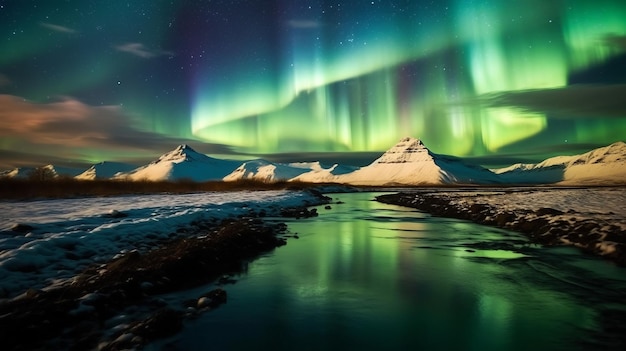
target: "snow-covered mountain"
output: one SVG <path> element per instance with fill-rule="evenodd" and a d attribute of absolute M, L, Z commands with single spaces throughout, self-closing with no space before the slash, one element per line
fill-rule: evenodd
<path fill-rule="evenodd" d="M 187 145 L 183 144 L 172 151 L 165 154 L 149 164 L 138 168 L 132 171 L 123 173 L 118 173 L 113 179 L 161 181 L 168 180 L 189 180 L 201 182 L 203 181 L 220 180 L 230 173 L 240 165 L 240 161 L 224 160 L 212 158 L 197 152 Z"/>
<path fill-rule="evenodd" d="M 318 162 L 314 162 L 310 163 L 305 163 L 309 171 L 291 179 L 291 181 L 295 181 L 315 183 L 339 183 L 338 176 L 353 172 L 358 169 L 358 167 L 335 164 L 330 167 L 326 168 Z"/>
<path fill-rule="evenodd" d="M 31 167 L 18 167 L 13 169 L 0 172 L 0 178 L 9 178 L 24 179 L 29 177 L 32 172 L 35 168 Z"/>
<path fill-rule="evenodd" d="M 274 163 L 260 159 L 245 162 L 227 176 L 222 179 L 225 181 L 234 181 L 246 179 L 268 182 L 286 181 L 298 176 L 311 170 L 303 164 L 288 164 Z"/>
<path fill-rule="evenodd" d="M 34 171 L 39 168 L 49 173 L 50 177 L 56 178 L 64 176 L 69 177 L 74 177 L 82 171 L 76 168 L 57 166 L 49 164 L 41 167 L 21 167 L 15 168 L 11 170 L 4 171 L 0 173 L 0 178 L 8 178 L 25 179 L 31 177 Z"/>
<path fill-rule="evenodd" d="M 459 159 L 448 156 L 432 153 L 419 139 L 411 138 L 404 138 L 372 163 L 353 172 L 335 177 L 335 182 L 357 185 L 431 185 L 454 184 L 479 184 L 498 183 L 497 175 L 481 167 L 465 164 Z"/>
<path fill-rule="evenodd" d="M 219 181 L 232 181 L 250 179 L 266 182 L 285 181 L 297 181 L 315 183 L 334 183 L 377 186 L 398 185 L 492 184 L 549 184 L 572 185 L 603 185 L 626 184 L 626 143 L 619 142 L 579 155 L 553 157 L 536 164 L 518 164 L 490 171 L 478 166 L 467 165 L 460 158 L 432 153 L 419 139 L 405 138 L 369 165 L 361 168 L 338 165 L 326 167 L 317 162 L 275 163 L 260 159 L 245 162 L 212 158 L 197 152 L 187 145 L 181 145 L 147 165 L 137 168 L 126 164 L 114 162 L 102 162 L 81 173 L 76 169 L 49 165 L 41 167 L 54 177 L 68 176 L 80 179 L 105 179 L 110 178 L 137 181 L 143 180 L 158 181 L 166 180 Z M 0 178 L 29 178 L 36 168 L 24 167 L 1 172 Z"/>
<path fill-rule="evenodd" d="M 131 171 L 137 167 L 135 166 L 123 163 L 106 161 L 95 164 L 85 171 L 75 177 L 77 179 L 84 180 L 105 179 L 113 178 L 116 174 Z"/>
<path fill-rule="evenodd" d="M 224 178 L 225 181 L 234 181 L 244 179 L 251 179 L 265 182 L 288 181 L 298 181 L 314 183 L 334 182 L 336 175 L 348 173 L 354 171 L 357 167 L 334 165 L 328 168 L 324 168 L 319 162 L 298 162 L 285 164 L 281 163 L 274 163 L 260 159 L 245 162 L 240 167 Z"/>
<path fill-rule="evenodd" d="M 530 184 L 552 184 L 556 183 L 564 185 L 595 185 L 626 184 L 626 142 L 617 142 L 608 146 L 599 148 L 580 155 L 568 156 L 558 156 L 548 159 L 536 164 L 517 164 L 509 167 L 493 170 L 505 183 Z"/>

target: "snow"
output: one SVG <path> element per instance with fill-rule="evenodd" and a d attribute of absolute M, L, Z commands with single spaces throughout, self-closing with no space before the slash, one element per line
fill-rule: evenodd
<path fill-rule="evenodd" d="M 3 171 L 0 174 L 0 178 L 17 178 L 21 179 L 28 178 L 30 174 L 34 169 L 33 167 L 20 167 L 9 170 Z"/>
<path fill-rule="evenodd" d="M 487 189 L 483 190 L 439 192 L 437 194 L 455 197 L 469 205 L 476 203 L 485 203 L 507 211 L 518 211 L 528 209 L 553 208 L 563 212 L 574 211 L 579 214 L 604 214 L 609 218 L 621 221 L 626 218 L 626 209 L 623 205 L 626 201 L 626 189 L 618 188 L 582 188 L 578 189 L 556 188 L 539 189 L 535 188 L 508 188 L 504 189 Z"/>
<path fill-rule="evenodd" d="M 432 153 L 419 139 L 406 137 L 371 164 L 348 174 L 337 176 L 335 182 L 357 185 L 372 185 L 376 186 L 387 185 L 438 185 L 456 183 L 492 183 L 497 181 L 496 176 L 488 170 L 478 167 L 467 165 L 457 159 Z"/>
<path fill-rule="evenodd" d="M 338 176 L 351 173 L 358 169 L 358 167 L 346 166 L 335 164 L 328 168 L 324 168 L 319 162 L 309 163 L 310 167 L 310 170 L 290 180 L 293 181 L 297 181 L 315 183 L 340 183 Z"/>
<path fill-rule="evenodd" d="M 111 178 L 115 176 L 119 173 L 129 172 L 137 167 L 129 164 L 116 162 L 112 162 L 104 161 L 106 162 L 101 162 L 92 166 L 88 169 L 75 177 L 77 179 L 83 180 L 106 179 Z"/>
<path fill-rule="evenodd" d="M 197 152 L 187 145 L 182 144 L 174 150 L 163 155 L 158 159 L 147 165 L 126 173 L 121 173 L 115 176 L 115 179 L 122 179 L 138 181 L 144 180 L 153 181 L 174 180 L 211 181 L 221 180 L 239 166 L 239 161 L 215 159 Z"/>
<path fill-rule="evenodd" d="M 109 178 L 136 181 L 190 180 L 195 181 L 232 181 L 248 179 L 266 182 L 291 181 L 377 186 L 402 185 L 488 184 L 530 184 L 589 185 L 615 185 L 626 184 L 626 143 L 619 142 L 578 155 L 553 157 L 536 164 L 517 164 L 503 168 L 490 170 L 464 163 L 460 158 L 433 153 L 418 139 L 406 137 L 369 165 L 361 168 L 336 164 L 327 168 L 318 162 L 275 163 L 260 159 L 245 162 L 212 158 L 197 152 L 187 145 L 181 145 L 147 165 L 131 170 L 129 165 L 113 162 L 103 162 L 93 166 L 76 177 L 82 179 Z M 0 177 L 27 177 L 32 169 L 22 168 L 0 173 Z M 55 174 L 75 176 L 81 171 L 47 165 Z"/>
<path fill-rule="evenodd" d="M 492 170 L 497 174 L 507 183 L 530 184 L 590 185 L 607 185 L 626 184 L 626 142 L 617 142 L 608 146 L 596 149 L 580 155 L 568 156 L 559 156 L 547 159 L 537 164 L 517 164 L 509 167 Z"/>
<path fill-rule="evenodd" d="M 29 288 L 41 289 L 49 285 L 66 281 L 91 264 L 108 260 L 118 254 L 135 248 L 146 249 L 158 241 L 172 237 L 178 228 L 184 227 L 197 220 L 216 220 L 247 213 L 252 210 L 264 209 L 270 215 L 278 212 L 279 208 L 319 203 L 318 199 L 310 193 L 280 190 L 271 191 L 206 192 L 182 195 L 151 195 L 31 201 L 25 202 L 0 202 L 0 296 L 14 296 Z M 12 227 L 17 223 L 29 225 L 34 228 L 25 233 L 12 231 Z M 128 215 L 122 218 L 110 215 L 114 211 Z"/>
<path fill-rule="evenodd" d="M 288 164 L 274 163 L 260 159 L 245 162 L 231 173 L 223 178 L 224 181 L 234 181 L 247 179 L 251 179 L 264 182 L 268 182 L 285 181 L 298 176 L 310 170 L 309 165 L 305 163 L 301 164 Z"/>
<path fill-rule="evenodd" d="M 81 173 L 81 170 L 76 168 L 56 166 L 51 164 L 46 165 L 41 167 L 41 168 L 49 170 L 51 175 L 54 177 L 66 176 L 73 177 Z M 14 178 L 23 179 L 28 178 L 31 174 L 36 168 L 34 167 L 20 167 L 10 170 L 4 171 L 0 173 L 0 178 Z"/>
<path fill-rule="evenodd" d="M 615 232 L 615 227 L 622 231 L 626 231 L 626 189 L 619 187 L 602 187 L 600 188 L 548 188 L 544 189 L 530 188 L 484 189 L 476 189 L 469 191 L 445 191 L 437 192 L 437 196 L 447 197 L 452 199 L 451 203 L 467 209 L 474 204 L 485 204 L 497 209 L 497 213 L 503 213 L 512 212 L 528 221 L 541 217 L 548 219 L 552 223 L 557 225 L 560 221 L 569 223 L 572 228 L 584 223 L 596 223 L 600 227 L 592 230 L 600 236 L 597 248 L 603 256 L 612 253 L 615 249 L 615 243 L 605 240 L 607 233 Z M 534 211 L 541 208 L 551 208 L 564 212 L 560 214 L 550 214 L 542 216 L 537 215 Z M 563 243 L 568 243 L 566 238 L 562 238 Z"/>

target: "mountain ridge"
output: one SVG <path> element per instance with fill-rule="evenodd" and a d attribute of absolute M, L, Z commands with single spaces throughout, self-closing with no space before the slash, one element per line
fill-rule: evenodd
<path fill-rule="evenodd" d="M 293 181 L 316 183 L 335 183 L 370 186 L 469 185 L 515 185 L 534 184 L 557 185 L 617 185 L 626 184 L 626 143 L 620 141 L 579 155 L 551 157 L 535 164 L 515 164 L 508 167 L 489 170 L 482 167 L 465 163 L 462 158 L 434 153 L 428 149 L 420 139 L 405 137 L 367 166 L 356 167 L 337 164 L 327 167 L 318 162 L 275 163 L 261 159 L 241 161 L 218 159 L 199 153 L 186 144 L 182 144 L 145 165 L 138 167 L 116 162 L 100 162 L 83 171 L 50 165 L 42 166 L 54 176 L 72 176 L 81 180 L 100 179 L 164 181 L 189 180 L 198 182 L 209 181 L 234 181 L 248 179 L 264 182 Z M 27 178 L 35 168 L 22 167 L 0 173 L 0 178 Z"/>
<path fill-rule="evenodd" d="M 492 170 L 507 183 L 528 184 L 591 185 L 602 182 L 614 184 L 626 184 L 626 143 L 619 141 L 606 146 L 594 149 L 582 154 L 567 156 L 555 156 L 534 164 L 515 164 L 511 166 Z"/>

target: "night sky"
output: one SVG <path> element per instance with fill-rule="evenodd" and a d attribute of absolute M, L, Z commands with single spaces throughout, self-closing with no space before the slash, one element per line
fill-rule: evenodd
<path fill-rule="evenodd" d="M 536 162 L 553 155 L 580 153 L 626 138 L 626 0 L 606 0 L 306 1 L 302 0 L 164 1 L 160 0 L 56 1 L 0 0 L 0 169 L 40 164 L 86 165 L 106 160 L 142 163 L 185 143 L 209 155 L 226 158 L 265 158 L 277 161 L 320 161 L 366 164 L 405 136 L 420 137 L 433 152 L 465 157 L 484 165 L 507 165 L 517 162 Z"/>

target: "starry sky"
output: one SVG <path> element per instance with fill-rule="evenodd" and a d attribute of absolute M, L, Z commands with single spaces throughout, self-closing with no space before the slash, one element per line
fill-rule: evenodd
<path fill-rule="evenodd" d="M 538 161 L 554 155 L 580 153 L 626 138 L 626 2 L 622 0 L 410 0 L 307 1 L 303 0 L 89 1 L 0 0 L 0 169 L 40 164 L 87 165 L 103 161 L 146 162 L 184 142 L 209 155 L 224 158 L 264 158 L 276 161 L 324 161 L 365 165 L 406 136 L 419 137 L 433 152 L 458 156 L 486 166 Z"/>

